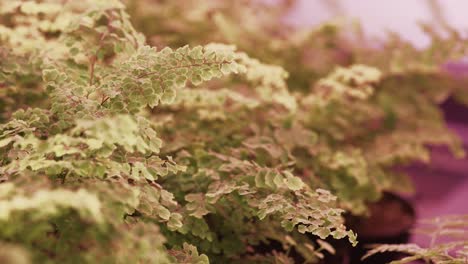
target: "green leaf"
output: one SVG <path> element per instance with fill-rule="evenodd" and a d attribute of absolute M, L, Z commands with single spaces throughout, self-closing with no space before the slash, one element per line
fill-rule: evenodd
<path fill-rule="evenodd" d="M 198 74 L 193 76 L 192 76 L 191 80 L 192 84 L 196 86 L 200 85 L 203 81 L 203 78 L 199 75 Z"/>
<path fill-rule="evenodd" d="M 170 218 L 167 223 L 168 228 L 172 231 L 174 231 L 183 227 L 182 218 L 183 218 L 181 214 L 177 213 L 172 213 L 174 214 L 171 214 Z"/>
<path fill-rule="evenodd" d="M 59 76 L 59 72 L 55 69 L 44 69 L 42 73 L 44 81 L 47 82 L 49 82 L 57 80 Z"/>
<path fill-rule="evenodd" d="M 193 59 L 201 59 L 203 55 L 203 47 L 201 46 L 197 46 L 193 48 L 191 48 L 193 49 L 189 51 L 188 55 Z"/>
<path fill-rule="evenodd" d="M 175 89 L 166 89 L 164 92 L 164 93 L 161 98 L 161 102 L 164 104 L 169 104 L 173 103 L 176 97 L 176 93 Z"/>
<path fill-rule="evenodd" d="M 294 176 L 288 171 L 284 171 L 283 173 L 285 174 L 286 178 L 285 182 L 287 187 L 291 190 L 296 191 L 300 190 L 301 189 L 305 186 L 304 182 L 298 177 Z"/>
<path fill-rule="evenodd" d="M 155 213 L 160 217 L 165 220 L 169 220 L 171 216 L 171 212 L 166 208 L 160 205 L 157 205 L 155 208 Z"/>

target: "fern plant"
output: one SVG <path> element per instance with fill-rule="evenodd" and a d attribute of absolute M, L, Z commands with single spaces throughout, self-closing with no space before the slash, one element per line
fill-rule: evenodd
<path fill-rule="evenodd" d="M 136 1 L 126 0 L 135 24 L 140 26 L 152 45 L 177 45 L 181 43 L 205 44 L 214 41 L 234 44 L 251 56 L 255 56 L 268 63 L 282 66 L 289 73 L 285 83 L 297 103 L 295 115 L 290 117 L 290 123 L 295 125 L 296 129 L 304 129 L 316 135 L 317 144 L 306 146 L 292 146 L 296 172 L 302 175 L 308 185 L 331 190 L 338 198 L 341 207 L 356 214 L 365 214 L 367 202 L 378 200 L 383 191 L 412 192 L 411 182 L 405 174 L 395 172 L 394 167 L 417 161 L 430 162 L 430 145 L 447 145 L 458 158 L 464 155 L 459 139 L 445 125 L 439 104 L 452 96 L 463 102 L 466 95 L 462 83 L 443 70 L 440 65 L 448 60 L 459 58 L 466 52 L 466 41 L 455 31 L 448 32 L 449 38 L 443 38 L 429 27 L 423 28 L 432 40 L 432 45 L 426 49 L 417 49 L 394 34 L 387 42 L 382 43 L 384 51 L 367 46 L 359 29 L 347 27 L 339 22 L 330 22 L 311 29 L 299 29 L 281 24 L 281 20 L 295 1 L 281 1 L 275 6 L 256 1 L 202 1 L 188 1 L 183 5 L 176 1 Z M 353 40 L 348 36 L 354 33 Z"/>
<path fill-rule="evenodd" d="M 286 1 L 276 8 L 252 1 L 183 1 L 126 0 L 42 1 L 0 1 L 0 161 L 0 244 L 0 259 L 5 263 L 231 263 L 294 263 L 294 258 L 313 264 L 334 250 L 324 239 L 346 239 L 355 244 L 357 235 L 345 226 L 343 213 L 366 214 L 368 202 L 378 200 L 384 191 L 410 191 L 411 185 L 405 174 L 395 173 L 392 167 L 417 160 L 429 161 L 429 144 L 449 145 L 456 155 L 463 155 L 458 139 L 447 130 L 437 104 L 452 95 L 465 98 L 458 82 L 436 67 L 440 62 L 463 52 L 464 47 L 453 43 L 461 38 L 453 33 L 451 41 L 443 41 L 434 35 L 434 46 L 425 51 L 416 50 L 398 40 L 386 44 L 391 52 L 385 53 L 350 43 L 337 25 L 330 24 L 305 32 L 290 28 L 278 29 L 280 16 L 294 1 Z M 277 250 L 263 253 L 260 247 L 273 241 L 280 244 Z"/>
<path fill-rule="evenodd" d="M 2 64 L 0 70 L 2 118 L 4 122 L 0 128 L 1 183 L 0 188 L 0 221 L 3 227 L 0 236 L 2 247 L 0 258 L 6 263 L 200 263 L 227 261 L 234 262 L 249 258 L 258 262 L 280 259 L 290 261 L 286 255 L 260 255 L 251 252 L 251 248 L 268 239 L 281 240 L 284 247 L 296 249 L 308 262 L 321 257 L 321 250 L 332 251 L 326 242 L 319 240 L 317 245 L 300 233 L 310 233 L 324 239 L 330 236 L 338 239 L 348 237 L 351 243 L 356 243 L 356 235 L 345 227 L 335 196 L 327 190 L 308 185 L 297 175 L 289 155 L 293 147 L 299 144 L 316 145 L 316 135 L 294 120 L 299 113 L 296 98 L 290 94 L 285 81 L 287 74 L 281 67 L 264 64 L 229 45 L 213 44 L 201 46 L 156 49 L 145 44 L 145 38 L 133 28 L 123 4 L 118 1 L 93 1 L 67 2 L 51 0 L 47 1 L 0 1 L 0 33 Z M 270 142 L 273 134 L 295 132 L 304 140 L 293 142 Z M 263 119 L 269 111 L 274 120 L 261 122 L 262 128 L 248 127 L 254 118 Z M 235 126 L 223 128 L 219 120 L 233 121 Z M 194 88 L 202 84 L 206 88 Z"/>
<path fill-rule="evenodd" d="M 134 23 L 140 27 L 154 46 L 176 46 L 182 43 L 204 44 L 214 41 L 234 44 L 249 55 L 258 57 L 265 62 L 282 66 L 289 73 L 285 83 L 297 104 L 290 113 L 273 110 L 256 112 L 254 106 L 259 105 L 248 100 L 250 108 L 248 116 L 239 118 L 232 114 L 239 114 L 238 108 L 230 109 L 240 101 L 229 96 L 219 96 L 215 104 L 184 102 L 183 108 L 172 108 L 162 115 L 174 122 L 186 118 L 192 114 L 191 122 L 196 123 L 189 133 L 170 138 L 193 138 L 188 144 L 198 144 L 196 135 L 206 129 L 208 135 L 202 136 L 203 148 L 222 148 L 239 140 L 243 145 L 235 145 L 237 153 L 246 153 L 250 159 L 263 164 L 290 166 L 308 186 L 324 188 L 337 196 L 338 205 L 350 213 L 360 215 L 367 213 L 367 203 L 380 199 L 383 191 L 409 192 L 413 189 L 411 181 L 405 174 L 395 171 L 394 167 L 417 161 L 430 163 L 430 145 L 447 145 L 456 157 L 465 156 L 459 140 L 446 126 L 439 105 L 450 97 L 466 104 L 466 92 L 463 82 L 443 70 L 442 64 L 466 55 L 466 40 L 456 31 L 446 27 L 445 38 L 428 25 L 421 27 L 433 41 L 427 49 L 417 49 L 394 34 L 378 49 L 368 46 L 358 28 L 349 28 L 339 22 L 326 23 L 310 30 L 300 30 L 281 24 L 281 20 L 295 1 L 279 1 L 278 5 L 270 5 L 255 1 L 185 1 L 183 5 L 178 1 L 127 1 Z M 219 90 L 214 84 L 209 90 Z M 178 144 L 168 151 L 180 148 Z M 240 86 L 243 95 L 248 93 Z M 154 113 L 159 120 L 160 113 Z M 349 32 L 355 33 L 350 39 Z"/>

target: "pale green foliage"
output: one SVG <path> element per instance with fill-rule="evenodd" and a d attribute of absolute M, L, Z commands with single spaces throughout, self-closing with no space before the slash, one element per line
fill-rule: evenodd
<path fill-rule="evenodd" d="M 31 264 L 30 256 L 28 254 L 26 250 L 18 246 L 13 245 L 5 243 L 1 243 L 0 246 L 0 263 L 9 264 Z"/>
<path fill-rule="evenodd" d="M 0 188 L 0 196 L 2 199 L 0 203 L 1 208 L 0 213 L 0 221 L 8 221 L 11 215 L 17 212 L 37 211 L 37 217 L 42 218 L 46 218 L 50 215 L 57 214 L 60 209 L 65 208 L 69 208 L 74 209 L 86 217 L 88 213 L 91 219 L 100 222 L 102 221 L 101 208 L 101 204 L 97 197 L 82 189 L 75 192 L 57 189 L 48 191 L 46 190 L 40 190 L 36 192 L 30 197 L 25 196 L 17 193 L 11 194 L 17 190 L 14 185 L 10 183 L 3 183 Z"/>
<path fill-rule="evenodd" d="M 183 182 L 185 190 L 192 190 L 198 195 L 185 197 L 194 216 L 226 213 L 226 208 L 219 205 L 225 202 L 228 212 L 246 213 L 238 209 L 249 196 L 246 192 L 252 191 L 252 177 L 260 191 L 266 189 L 275 193 L 262 199 L 265 212 L 279 212 L 275 217 L 285 217 L 279 211 L 288 208 L 288 201 L 281 192 L 288 181 L 284 172 L 289 171 L 305 185 L 307 190 L 326 189 L 335 197 L 337 206 L 354 214 L 366 214 L 368 203 L 379 199 L 383 191 L 409 192 L 413 190 L 410 179 L 404 174 L 394 172 L 393 167 L 416 161 L 430 162 L 430 145 L 446 145 L 459 157 L 464 155 L 459 139 L 446 127 L 439 105 L 451 95 L 463 100 L 467 96 L 462 82 L 441 71 L 440 64 L 466 54 L 466 40 L 453 30 L 447 40 L 429 31 L 433 44 L 428 49 L 416 49 L 393 34 L 391 40 L 382 45 L 386 50 L 370 48 L 360 32 L 339 23 L 328 23 L 312 29 L 301 30 L 278 24 L 282 17 L 296 1 L 278 1 L 279 5 L 268 5 L 260 1 L 248 1 L 186 0 L 182 6 L 179 1 L 126 0 L 134 22 L 140 27 L 152 45 L 175 47 L 189 43 L 195 45 L 217 42 L 235 44 L 240 52 L 236 52 L 237 61 L 247 69 L 246 78 L 251 85 L 247 87 L 236 79 L 207 84 L 203 90 L 194 89 L 180 90 L 181 99 L 164 111 L 154 113 L 152 120 L 159 123 L 164 144 L 161 152 L 173 155 L 175 160 L 188 166 L 187 173 L 193 173 L 194 178 L 184 173 L 169 181 L 167 186 Z M 262 230 L 254 234 L 240 218 L 222 222 L 225 229 L 236 233 L 235 238 L 254 240 L 263 235 L 280 241 L 285 249 L 287 244 L 280 231 Z M 213 188 L 212 181 L 228 201 L 220 199 L 213 204 L 207 201 L 207 191 Z M 279 263 L 287 263 L 287 256 L 257 256 L 252 259 L 273 259 Z M 220 172 L 219 161 L 214 154 L 223 154 L 223 169 L 228 168 L 227 172 Z M 248 176 L 252 161 L 255 166 L 255 176 Z M 218 253 L 219 248 L 212 246 L 210 250 Z M 349 33 L 356 33 L 352 39 L 348 38 Z M 244 59 L 245 55 L 259 59 Z M 291 187 L 299 182 L 294 178 Z M 240 173 L 230 168 L 241 168 Z M 238 178 L 242 180 L 242 184 L 235 183 Z M 228 204 L 237 204 L 235 209 Z"/>
<path fill-rule="evenodd" d="M 232 53 L 220 52 L 199 46 L 192 49 L 185 47 L 173 51 L 169 47 L 158 52 L 153 48 L 144 45 L 128 58 L 118 63 L 109 69 L 97 69 L 90 78 L 77 83 L 72 76 L 77 74 L 76 69 L 69 73 L 59 73 L 57 68 L 48 69 L 43 71 L 43 77 L 47 84 L 54 103 L 51 110 L 62 119 L 66 120 L 76 116 L 83 118 L 94 118 L 117 113 L 137 113 L 145 106 L 153 107 L 161 103 L 171 104 L 176 96 L 176 90 L 185 87 L 188 81 L 195 85 L 232 72 L 237 72 L 237 63 L 233 61 Z M 76 109 L 76 112 L 67 111 L 67 109 Z"/>
<path fill-rule="evenodd" d="M 208 257 L 205 255 L 200 255 L 196 247 L 192 245 L 185 243 L 184 242 L 183 247 L 181 250 L 174 250 L 170 251 L 170 254 L 175 257 L 176 260 L 180 263 L 187 263 L 204 264 L 208 264 L 209 262 Z"/>
<path fill-rule="evenodd" d="M 381 77 L 381 73 L 378 69 L 362 65 L 354 65 L 348 68 L 338 68 L 328 76 L 322 80 L 318 81 L 316 91 L 324 100 L 328 100 L 339 99 L 344 97 L 348 97 L 354 99 L 366 99 L 373 94 L 373 89 L 372 85 L 380 81 Z"/>
<path fill-rule="evenodd" d="M 230 136 L 239 137 L 230 143 L 220 139 L 227 134 L 207 129 L 203 126 L 216 126 L 219 120 L 235 121 L 240 127 L 253 121 L 248 117 L 269 109 L 278 113 L 272 122 L 271 134 L 283 129 L 277 123 L 298 111 L 297 98 L 289 93 L 286 81 L 287 73 L 282 67 L 263 63 L 230 45 L 216 44 L 187 46 L 159 49 L 146 45 L 144 37 L 133 28 L 120 1 L 48 1 L 0 1 L 0 34 L 1 52 L 0 85 L 7 89 L 0 97 L 5 106 L 2 118 L 8 119 L 0 127 L 1 188 L 0 203 L 0 220 L 5 226 L 0 233 L 0 240 L 11 242 L 16 249 L 4 257 L 33 262 L 75 263 L 208 263 L 208 255 L 215 261 L 233 261 L 247 254 L 247 248 L 271 237 L 287 237 L 291 231 L 296 234 L 286 242 L 297 248 L 306 259 L 315 260 L 320 249 L 293 241 L 308 241 L 301 233 L 310 233 L 323 238 L 330 236 L 339 239 L 347 236 L 352 243 L 356 243 L 356 235 L 345 227 L 341 209 L 336 208 L 336 197 L 326 190 L 311 188 L 296 173 L 288 156 L 292 150 L 283 151 L 282 143 L 263 142 L 256 127 L 253 132 L 236 131 Z M 313 144 L 314 134 L 300 126 L 300 134 L 306 138 L 305 145 Z M 246 156 L 250 152 L 258 152 L 251 160 Z M 208 138 L 207 133 L 218 137 L 212 141 Z M 240 77 L 225 77 L 237 73 Z M 285 148 L 302 143 L 295 142 Z"/>
<path fill-rule="evenodd" d="M 4 256 L 21 261 L 63 263 L 206 263 L 236 263 L 248 260 L 254 263 L 291 263 L 290 255 L 280 252 L 258 254 L 252 249 L 260 243 L 275 239 L 288 252 L 294 250 L 308 262 L 314 262 L 323 257 L 323 250 L 333 253 L 333 247 L 316 238 L 346 238 L 354 245 L 357 235 L 344 226 L 343 213 L 365 214 L 367 203 L 378 199 L 383 191 L 411 189 L 406 176 L 392 172 L 391 166 L 418 160 L 429 161 L 428 143 L 450 145 L 456 154 L 463 154 L 458 141 L 445 127 L 437 105 L 450 95 L 459 93 L 458 84 L 436 69 L 437 61 L 426 61 L 438 45 L 425 52 L 405 47 L 403 56 L 393 56 L 349 43 L 336 25 L 330 23 L 308 32 L 279 26 L 279 19 L 293 1 L 286 1 L 275 7 L 252 1 L 183 1 L 127 0 L 134 21 L 144 32 L 148 40 L 133 27 L 121 1 L 93 0 L 73 1 L 48 0 L 44 1 L 0 1 L 0 106 L 2 123 L 0 133 L 0 187 L 12 189 L 0 199 L 5 217 L 0 239 L 15 249 Z M 21 225 L 34 215 L 34 225 Z M 451 49 L 449 44 L 439 40 L 435 44 Z M 401 48 L 396 43 L 392 55 Z"/>
<path fill-rule="evenodd" d="M 49 137 L 45 140 L 41 140 L 30 134 L 23 137 L 18 135 L 5 139 L 15 147 L 15 153 L 11 152 L 9 159 L 13 160 L 0 170 L 5 174 L 17 174 L 27 171 L 43 172 L 50 175 L 60 174 L 65 169 L 65 175 L 70 174 L 85 177 L 91 176 L 100 178 L 118 176 L 124 173 L 134 180 L 143 179 L 154 180 L 171 172 L 185 169 L 175 164 L 171 160 L 163 161 L 157 157 L 141 158 L 135 155 L 130 163 L 131 156 L 126 158 L 114 153 L 121 151 L 145 154 L 157 153 L 161 145 L 161 141 L 146 119 L 141 118 L 137 120 L 125 115 L 111 118 L 92 120 L 77 120 L 75 127 L 66 134 L 59 134 Z"/>
<path fill-rule="evenodd" d="M 297 107 L 296 99 L 289 93 L 286 83 L 286 78 L 288 77 L 288 73 L 281 67 L 277 66 L 262 64 L 258 60 L 249 58 L 247 54 L 243 53 L 239 53 L 238 56 L 240 62 L 247 70 L 246 77 L 249 81 L 254 83 L 259 95 L 263 100 L 276 102 L 284 106 L 291 111 L 295 111 Z"/>
<path fill-rule="evenodd" d="M 328 23 L 311 30 L 299 30 L 287 27 L 276 28 L 278 18 L 294 5 L 294 1 L 283 1 L 278 5 L 267 5 L 253 0 L 244 5 L 233 1 L 218 2 L 214 0 L 204 1 L 203 5 L 195 1 L 189 1 L 184 5 L 180 5 L 173 1 L 128 1 L 130 6 L 143 15 L 132 17 L 135 21 L 140 22 L 152 19 L 159 22 L 158 27 L 147 25 L 142 27 L 147 35 L 160 45 L 172 44 L 178 41 L 204 43 L 213 39 L 234 43 L 250 54 L 254 54 L 269 62 L 274 62 L 283 66 L 291 76 L 288 81 L 291 89 L 304 91 L 335 69 L 337 65 L 344 66 L 354 65 L 369 69 L 376 68 L 380 73 L 381 84 L 376 84 L 375 71 L 371 73 L 376 92 L 373 97 L 378 100 L 370 112 L 378 112 L 384 110 L 390 115 L 411 121 L 419 119 L 412 116 L 403 116 L 402 112 L 418 112 L 419 117 L 430 118 L 426 123 L 435 124 L 441 121 L 435 118 L 433 100 L 441 101 L 451 92 L 459 93 L 461 87 L 454 87 L 446 76 L 441 73 L 438 64 L 461 55 L 466 48 L 461 36 L 454 31 L 449 32 L 451 38 L 445 39 L 426 28 L 434 44 L 426 50 L 419 50 L 397 38 L 397 34 L 384 46 L 392 52 L 381 52 L 358 42 L 354 43 L 346 39 L 342 33 L 348 29 L 337 23 Z M 414 96 L 418 100 L 425 100 L 431 97 L 425 107 L 432 109 L 430 113 L 421 113 L 414 104 L 410 108 L 405 102 Z M 401 86 L 413 86 L 400 94 L 395 92 L 390 86 L 401 88 L 393 81 L 398 81 Z M 356 129 L 353 118 L 346 116 L 350 123 L 344 130 L 352 132 Z M 390 65 L 397 61 L 403 68 L 402 72 L 389 70 Z M 177 16 L 178 27 L 172 27 L 168 21 Z M 360 114 L 358 110 L 347 110 L 352 115 Z M 388 94 L 397 97 L 388 102 Z M 378 117 L 371 115 L 365 117 L 371 120 Z M 255 19 L 249 16 L 256 11 Z M 429 133 L 434 127 L 424 129 Z M 438 131 L 443 134 L 447 136 L 447 131 Z M 353 105 L 362 107 L 362 103 Z M 257 48 L 262 42 L 262 49 Z M 345 103 L 348 108 L 351 104 Z M 424 67 L 432 69 L 427 71 Z M 150 4 L 153 8 L 147 8 Z M 390 108 L 389 104 L 395 106 Z"/>
<path fill-rule="evenodd" d="M 236 104 L 236 107 L 241 107 L 245 106 L 249 108 L 254 108 L 259 106 L 260 104 L 259 100 L 247 97 L 238 92 L 227 89 L 212 90 L 210 89 L 198 88 L 200 89 L 186 89 L 177 91 L 178 95 L 174 104 L 175 107 L 181 106 L 182 107 L 195 110 L 201 120 L 216 120 L 214 119 L 225 120 L 228 118 L 227 113 L 223 109 L 227 103 L 232 103 Z"/>

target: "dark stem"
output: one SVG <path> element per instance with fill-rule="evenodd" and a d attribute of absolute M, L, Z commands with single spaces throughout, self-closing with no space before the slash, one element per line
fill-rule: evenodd
<path fill-rule="evenodd" d="M 111 98 L 107 96 L 101 100 L 101 105 L 100 103 L 101 107 L 106 101 L 110 99 Z"/>
<path fill-rule="evenodd" d="M 94 55 L 90 57 L 89 74 L 90 78 L 89 81 L 89 85 L 93 85 L 94 79 L 94 74 L 96 59 L 96 55 Z"/>

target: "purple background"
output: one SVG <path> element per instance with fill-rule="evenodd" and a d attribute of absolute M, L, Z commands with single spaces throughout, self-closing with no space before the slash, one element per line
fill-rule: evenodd
<path fill-rule="evenodd" d="M 426 0 L 394 0 L 390 1 L 362 0 L 297 0 L 297 4 L 286 19 L 291 24 L 304 26 L 315 25 L 321 22 L 340 16 L 360 21 L 365 32 L 373 37 L 384 38 L 386 31 L 394 31 L 399 33 L 403 38 L 412 42 L 417 46 L 421 47 L 425 46 L 429 43 L 429 39 L 420 29 L 417 23 L 424 22 L 433 22 L 433 17 L 431 10 L 428 6 Z M 466 16 L 466 10 L 468 10 L 468 1 L 464 0 L 439 0 L 441 12 L 446 19 L 448 24 L 456 28 L 463 33 L 468 32 L 468 20 Z M 268 2 L 275 2 L 279 0 L 264 0 Z M 328 3 L 336 3 L 334 6 Z"/>

